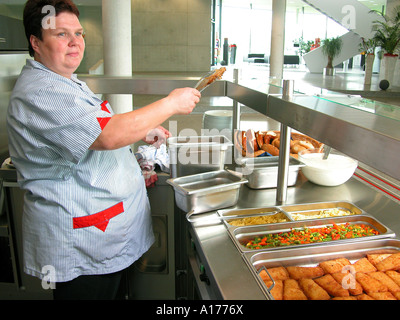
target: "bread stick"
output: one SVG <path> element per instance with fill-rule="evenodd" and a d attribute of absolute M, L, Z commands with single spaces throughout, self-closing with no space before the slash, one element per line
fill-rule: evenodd
<path fill-rule="evenodd" d="M 370 261 L 366 258 L 362 258 L 355 262 L 352 266 L 354 267 L 356 273 L 357 272 L 367 273 L 376 271 L 376 269 Z"/>
<path fill-rule="evenodd" d="M 327 291 L 331 296 L 336 297 L 346 297 L 350 296 L 350 295 L 348 290 L 343 288 L 330 274 L 327 274 L 314 280 L 317 284 Z"/>
<path fill-rule="evenodd" d="M 273 288 L 272 288 L 270 292 L 274 299 L 277 300 L 283 300 L 283 280 L 274 280 L 275 284 Z M 265 281 L 266 286 L 269 287 L 272 285 L 272 281 Z"/>
<path fill-rule="evenodd" d="M 381 283 L 385 285 L 388 289 L 388 291 L 392 293 L 392 294 L 396 292 L 400 292 L 400 286 L 395 283 L 386 273 L 379 271 L 375 272 L 369 273 L 370 276 L 377 280 Z"/>
<path fill-rule="evenodd" d="M 399 273 L 395 271 L 390 270 L 385 272 L 399 287 L 400 285 L 400 273 Z"/>
<path fill-rule="evenodd" d="M 291 279 L 287 279 L 283 281 L 283 300 L 307 300 L 307 296 L 304 293 L 300 287 L 297 280 Z"/>
<path fill-rule="evenodd" d="M 367 254 L 367 258 L 371 263 L 372 264 L 376 267 L 377 263 L 378 263 L 391 255 L 392 254 Z"/>
<path fill-rule="evenodd" d="M 388 290 L 387 286 L 381 283 L 367 274 L 361 273 L 356 273 L 356 279 L 360 284 L 365 292 L 369 294 L 373 292 L 387 292 Z"/>
<path fill-rule="evenodd" d="M 299 284 L 302 289 L 307 297 L 311 300 L 328 300 L 330 299 L 330 295 L 313 280 L 311 279 L 299 279 Z"/>
<path fill-rule="evenodd" d="M 335 273 L 331 274 L 334 279 L 344 288 L 348 290 L 350 294 L 355 295 L 360 295 L 363 291 L 362 287 L 361 286 L 356 280 L 355 276 L 354 275 L 350 273 L 346 273 L 338 272 L 339 273 Z"/>
<path fill-rule="evenodd" d="M 345 258 L 340 258 L 336 259 L 322 262 L 318 265 L 324 270 L 325 273 L 334 273 L 341 272 L 343 269 L 343 267 L 351 264 L 349 260 Z"/>
<path fill-rule="evenodd" d="M 393 270 L 400 268 L 400 253 L 395 253 L 397 254 L 393 254 L 386 258 L 376 264 L 376 268 L 380 271 L 384 271 Z"/>
<path fill-rule="evenodd" d="M 316 278 L 321 276 L 324 275 L 324 271 L 319 267 L 318 266 L 314 267 L 309 267 L 291 266 L 286 267 L 286 268 L 290 276 L 290 278 L 297 280 L 304 278 Z"/>
<path fill-rule="evenodd" d="M 369 295 L 376 300 L 398 300 L 389 292 L 373 292 L 369 293 Z"/>

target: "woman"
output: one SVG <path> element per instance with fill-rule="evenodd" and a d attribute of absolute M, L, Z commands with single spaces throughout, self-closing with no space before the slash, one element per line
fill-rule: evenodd
<path fill-rule="evenodd" d="M 150 211 L 143 176 L 129 145 L 146 137 L 152 129 L 158 128 L 168 136 L 168 131 L 158 126 L 174 114 L 189 114 L 200 100 L 200 92 L 191 88 L 176 89 L 166 97 L 141 109 L 123 114 L 114 114 L 109 104 L 100 100 L 73 74 L 81 62 L 85 48 L 83 29 L 79 21 L 79 11 L 71 0 L 28 0 L 24 10 L 24 25 L 32 60 L 27 60 L 11 96 L 7 119 L 10 155 L 17 169 L 19 185 L 25 190 L 23 226 L 25 273 L 56 283 L 55 298 L 111 299 L 115 296 L 122 270 L 128 267 L 150 248 L 154 240 L 151 225 Z M 49 19 L 46 10 L 42 10 L 48 4 L 55 9 L 53 28 L 42 22 L 44 18 Z"/>

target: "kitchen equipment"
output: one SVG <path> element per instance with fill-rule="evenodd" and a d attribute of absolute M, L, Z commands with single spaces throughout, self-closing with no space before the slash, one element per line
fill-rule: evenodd
<path fill-rule="evenodd" d="M 327 244 L 311 247 L 306 247 L 295 249 L 285 249 L 277 251 L 267 251 L 252 253 L 245 253 L 244 258 L 248 266 L 260 285 L 265 291 L 267 298 L 271 298 L 270 292 L 264 282 L 258 274 L 261 268 L 283 267 L 292 266 L 315 267 L 321 262 L 335 259 L 344 258 L 348 259 L 352 263 L 353 263 L 369 254 L 380 253 L 396 253 L 400 252 L 400 240 L 396 238 L 388 238 L 384 239 L 378 239 L 370 241 L 362 241 L 349 243 L 333 244 Z"/>
<path fill-rule="evenodd" d="M 201 92 L 215 81 L 218 79 L 220 79 L 226 70 L 225 66 L 220 68 L 215 70 L 213 70 L 204 75 L 198 82 L 195 86 L 195 89 L 199 90 Z"/>
<path fill-rule="evenodd" d="M 210 71 L 204 75 L 196 84 L 194 88 L 201 92 L 208 86 L 206 78 L 210 76 L 215 71 Z"/>
<path fill-rule="evenodd" d="M 195 214 L 216 210 L 234 205 L 237 203 L 239 194 L 239 189 L 242 184 L 247 183 L 247 180 L 225 170 L 208 172 L 187 176 L 170 179 L 166 181 L 174 188 L 176 205 L 186 213 Z"/>
<path fill-rule="evenodd" d="M 316 184 L 327 186 L 336 186 L 344 183 L 350 179 L 357 167 L 358 163 L 356 160 L 331 151 L 327 159 L 323 159 L 325 153 L 321 153 L 319 149 L 310 149 L 299 152 L 298 156 L 300 161 L 306 165 L 301 169 L 307 179 Z"/>
<path fill-rule="evenodd" d="M 267 157 L 250 158 L 246 158 L 238 159 L 238 161 L 241 165 L 242 172 L 244 177 L 249 180 L 247 186 L 253 189 L 277 188 L 277 184 L 279 159 L 279 156 L 265 156 Z M 288 177 L 288 186 L 292 186 L 295 185 L 300 168 L 304 167 L 304 164 L 298 160 L 290 156 L 289 164 Z"/>
<path fill-rule="evenodd" d="M 232 162 L 228 152 L 233 145 L 231 141 L 226 137 L 221 135 L 216 135 L 214 136 L 195 136 L 183 137 L 181 136 L 169 138 L 167 144 L 169 152 L 171 177 L 173 178 L 205 172 L 223 170 L 224 168 L 224 164 Z"/>

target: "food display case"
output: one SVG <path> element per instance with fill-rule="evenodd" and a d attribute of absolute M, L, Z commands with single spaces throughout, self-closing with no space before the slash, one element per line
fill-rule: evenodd
<path fill-rule="evenodd" d="M 361 214 L 335 218 L 326 218 L 319 220 L 306 220 L 283 222 L 272 225 L 241 227 L 228 226 L 226 216 L 223 220 L 219 211 L 209 212 L 190 221 L 189 231 L 195 254 L 204 266 L 207 281 L 205 285 L 198 280 L 199 285 L 208 288 L 210 296 L 222 299 L 274 299 L 270 289 L 259 275 L 260 267 L 266 268 L 278 265 L 316 266 L 322 261 L 345 256 L 352 263 L 370 253 L 397 253 L 400 230 L 399 219 L 399 192 L 400 165 L 397 160 L 400 150 L 400 134 L 396 107 L 369 101 L 359 104 L 359 99 L 344 95 L 323 96 L 305 94 L 296 89 L 287 95 L 283 86 L 252 89 L 238 83 L 228 82 L 226 95 L 280 122 L 285 130 L 297 130 L 357 160 L 359 165 L 351 179 L 339 186 L 327 187 L 314 184 L 300 174 L 293 188 L 287 185 L 289 171 L 288 161 L 281 159 L 289 155 L 280 155 L 277 188 L 259 190 L 255 190 L 245 185 L 241 188 L 238 205 L 228 210 L 242 213 L 250 208 L 260 214 L 260 208 L 269 208 L 269 214 L 277 212 L 272 209 L 280 209 L 291 221 L 293 210 L 304 210 L 300 207 L 313 202 L 338 203 L 351 203 Z M 349 239 L 309 245 L 251 250 L 245 250 L 240 241 L 249 234 L 257 235 L 270 230 L 286 231 L 282 227 L 293 226 L 302 227 L 314 224 L 321 225 L 335 220 L 349 223 L 359 220 L 380 230 L 379 236 L 360 239 Z"/>

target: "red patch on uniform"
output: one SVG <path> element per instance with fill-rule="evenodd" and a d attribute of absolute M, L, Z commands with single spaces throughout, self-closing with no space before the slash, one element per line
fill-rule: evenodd
<path fill-rule="evenodd" d="M 97 117 L 97 119 L 99 123 L 102 130 L 104 130 L 105 127 L 108 123 L 111 118 L 112 117 L 103 117 L 101 118 Z"/>
<path fill-rule="evenodd" d="M 106 112 L 111 113 L 108 109 L 107 106 L 108 102 L 107 100 L 105 101 L 101 104 L 101 110 Z"/>
<path fill-rule="evenodd" d="M 109 220 L 118 215 L 124 212 L 123 202 L 121 202 L 109 208 L 97 213 L 86 216 L 73 218 L 73 228 L 76 229 L 89 227 L 93 226 L 99 229 L 104 232 L 108 226 Z"/>

